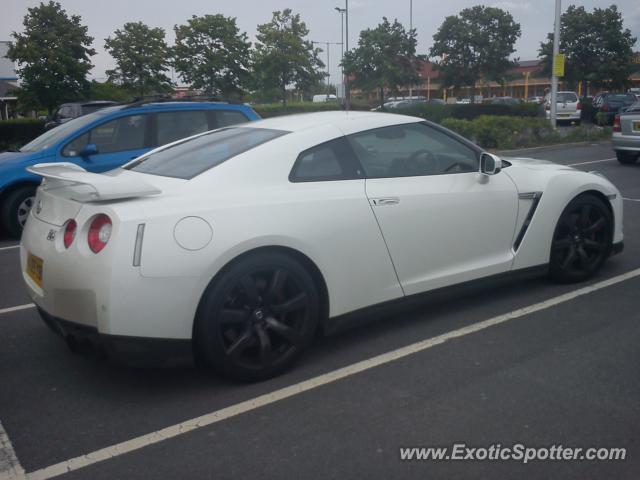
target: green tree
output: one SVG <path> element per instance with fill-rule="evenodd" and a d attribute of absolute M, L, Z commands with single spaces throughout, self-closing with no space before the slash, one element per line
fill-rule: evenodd
<path fill-rule="evenodd" d="M 417 43 L 415 30 L 408 31 L 395 19 L 392 25 L 385 16 L 383 22 L 373 29 L 361 30 L 357 48 L 345 53 L 343 63 L 345 74 L 353 76 L 351 83 L 353 87 L 366 91 L 379 90 L 380 105 L 384 104 L 384 92 L 386 88 L 396 93 L 399 86 L 414 84 L 419 81 L 418 64 L 420 57 L 416 57 L 416 47 Z"/>
<path fill-rule="evenodd" d="M 93 40 L 87 33 L 87 27 L 81 25 L 81 16 L 73 15 L 69 16 L 59 3 L 51 1 L 29 9 L 23 21 L 24 33 L 12 32 L 13 41 L 9 47 L 7 56 L 18 65 L 16 70 L 22 81 L 21 87 L 17 92 L 20 104 L 28 108 L 37 109 L 46 108 L 50 114 L 60 103 L 81 97 L 88 87 L 87 74 L 93 68 L 89 58 L 96 53 L 90 46 Z"/>
<path fill-rule="evenodd" d="M 90 100 L 109 100 L 124 103 L 132 100 L 132 95 L 131 90 L 122 85 L 117 84 L 109 81 L 103 82 L 99 82 L 95 80 L 92 80 L 89 87 L 89 92 L 87 98 Z"/>
<path fill-rule="evenodd" d="M 118 82 L 136 92 L 141 98 L 146 93 L 159 93 L 168 91 L 171 87 L 171 80 L 164 74 L 169 68 L 171 57 L 171 50 L 165 42 L 165 31 L 161 28 L 152 28 L 141 22 L 130 22 L 125 24 L 122 30 L 115 30 L 113 38 L 109 37 L 105 40 L 105 49 L 115 60 L 116 68 L 106 71 L 110 81 Z"/>
<path fill-rule="evenodd" d="M 584 7 L 572 5 L 561 15 L 560 32 L 560 51 L 565 54 L 565 79 L 570 83 L 583 82 L 582 92 L 586 96 L 586 82 L 590 81 L 600 85 L 608 83 L 612 87 L 622 87 L 628 85 L 628 78 L 633 68 L 633 47 L 637 39 L 633 37 L 629 29 L 624 29 L 622 15 L 615 5 L 605 9 L 595 8 L 592 13 L 586 11 Z M 553 34 L 549 33 L 546 41 L 541 43 L 538 56 L 543 60 L 545 73 L 551 74 L 553 46 Z"/>
<path fill-rule="evenodd" d="M 319 70 L 325 66 L 318 56 L 321 50 L 314 47 L 311 41 L 306 39 L 309 31 L 299 14 L 293 14 L 291 9 L 273 12 L 273 18 L 269 23 L 258 25 L 257 30 L 255 49 L 252 56 L 252 61 L 254 85 L 258 92 L 258 97 L 263 97 L 271 93 L 277 93 L 281 101 L 286 105 L 287 93 L 287 87 L 294 87 L 305 92 L 315 85 L 325 75 Z"/>
<path fill-rule="evenodd" d="M 241 94 L 247 81 L 250 62 L 250 43 L 247 39 L 247 33 L 240 33 L 236 23 L 236 19 L 217 14 L 199 17 L 195 16 L 188 20 L 186 25 L 175 26 L 176 42 L 174 48 L 174 66 L 184 81 L 191 84 L 193 88 L 201 89 L 208 94 L 231 96 Z"/>
<path fill-rule="evenodd" d="M 475 100 L 475 83 L 482 78 L 489 80 L 498 80 L 505 77 L 506 72 L 514 66 L 514 62 L 509 60 L 509 56 L 515 52 L 514 44 L 521 34 L 520 25 L 515 22 L 511 14 L 499 8 L 479 6 L 464 9 L 457 15 L 446 17 L 433 38 L 434 43 L 430 50 L 430 57 L 440 59 L 434 64 L 441 73 L 445 86 L 471 86 L 471 101 Z"/>

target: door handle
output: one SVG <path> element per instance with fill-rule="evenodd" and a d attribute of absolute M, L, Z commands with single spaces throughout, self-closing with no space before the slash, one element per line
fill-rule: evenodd
<path fill-rule="evenodd" d="M 373 206 L 379 206 L 394 205 L 399 204 L 400 201 L 398 197 L 382 197 L 378 198 L 371 198 L 369 203 Z"/>

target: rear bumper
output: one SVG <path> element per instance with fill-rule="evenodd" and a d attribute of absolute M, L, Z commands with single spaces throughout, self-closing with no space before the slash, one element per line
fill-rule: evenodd
<path fill-rule="evenodd" d="M 612 148 L 615 150 L 636 151 L 640 152 L 640 135 L 635 136 L 625 135 L 619 133 L 615 134 L 615 132 L 612 136 Z"/>
<path fill-rule="evenodd" d="M 559 121 L 577 121 L 581 120 L 581 111 L 577 111 L 568 113 L 557 112 L 556 116 L 556 120 Z M 547 119 L 550 119 L 550 111 L 546 110 L 545 109 L 545 114 Z"/>
<path fill-rule="evenodd" d="M 184 340 L 138 337 L 101 334 L 95 327 L 84 325 L 55 317 L 38 307 L 38 312 L 46 325 L 55 333 L 65 339 L 72 351 L 97 353 L 126 364 L 139 366 L 173 364 L 188 362 L 193 360 L 192 345 L 191 340 Z"/>

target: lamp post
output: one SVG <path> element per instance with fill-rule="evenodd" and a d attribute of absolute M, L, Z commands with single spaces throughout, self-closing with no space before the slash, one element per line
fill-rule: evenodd
<path fill-rule="evenodd" d="M 409 18 L 410 28 L 410 32 L 412 29 L 412 15 L 413 11 L 412 4 L 413 3 L 412 0 L 410 0 L 410 9 L 409 7 L 410 13 Z M 412 94 L 412 85 L 410 85 L 409 88 L 409 97 L 411 100 Z"/>
<path fill-rule="evenodd" d="M 556 75 L 555 66 L 558 56 L 559 50 L 560 30 L 561 0 L 555 0 L 555 19 L 554 26 L 553 49 L 553 60 L 552 83 L 550 97 L 550 118 L 552 126 L 555 130 L 556 126 L 557 102 L 558 80 L 558 76 Z"/>
<path fill-rule="evenodd" d="M 334 42 L 329 42 L 313 41 L 310 43 L 315 44 L 322 44 L 326 45 L 327 55 L 327 101 L 329 100 L 330 90 L 330 45 L 338 45 L 342 43 Z"/>
<path fill-rule="evenodd" d="M 335 10 L 339 12 L 341 17 L 341 94 L 344 99 L 345 96 L 344 70 L 342 63 L 344 59 L 344 16 L 346 9 L 338 7 L 335 7 Z"/>
<path fill-rule="evenodd" d="M 345 39 L 346 45 L 345 49 L 349 52 L 349 19 L 348 0 L 345 0 Z M 345 79 L 345 97 L 346 99 L 345 104 L 345 108 L 348 112 L 350 109 L 350 97 L 349 84 L 349 80 L 348 75 Z"/>

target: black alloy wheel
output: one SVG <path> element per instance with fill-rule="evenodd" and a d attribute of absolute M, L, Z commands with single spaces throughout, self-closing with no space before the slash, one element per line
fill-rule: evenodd
<path fill-rule="evenodd" d="M 312 278 L 304 268 L 289 256 L 278 253 L 265 253 L 244 258 L 220 275 L 210 286 L 200 306 L 196 326 L 196 345 L 200 359 L 224 375 L 233 379 L 254 381 L 269 378 L 290 367 L 309 344 L 315 332 L 319 316 L 319 306 L 318 295 Z"/>
<path fill-rule="evenodd" d="M 601 266 L 611 252 L 612 240 L 612 216 L 609 210 L 602 200 L 590 194 L 584 194 L 571 201 L 562 214 L 556 227 L 552 243 L 550 262 L 550 274 L 556 280 L 562 282 L 576 282 L 584 280 L 593 275 Z"/>

